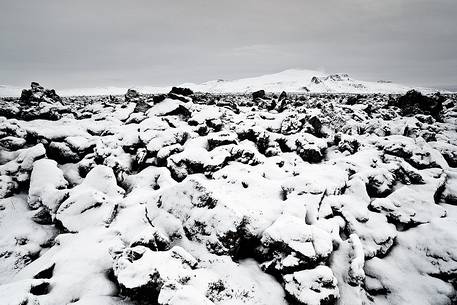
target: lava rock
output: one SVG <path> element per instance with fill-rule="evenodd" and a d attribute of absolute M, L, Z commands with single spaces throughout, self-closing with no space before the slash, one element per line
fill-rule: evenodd
<path fill-rule="evenodd" d="M 399 97 L 393 105 L 400 108 L 403 115 L 426 114 L 433 116 L 437 120 L 441 121 L 441 113 L 443 109 L 443 102 L 445 101 L 444 97 L 437 93 L 430 97 L 423 95 L 419 92 L 415 90 L 410 90 L 404 95 Z"/>
<path fill-rule="evenodd" d="M 47 152 L 48 156 L 53 159 L 54 159 L 60 163 L 75 162 L 79 162 L 82 158 L 73 150 L 72 150 L 68 144 L 63 142 L 51 142 L 48 147 Z"/>
<path fill-rule="evenodd" d="M 138 102 L 140 99 L 140 94 L 134 89 L 128 89 L 128 90 L 124 97 L 126 103 L 127 102 Z"/>
<path fill-rule="evenodd" d="M 212 133 L 208 138 L 208 150 L 212 150 L 216 147 L 224 145 L 235 144 L 237 143 L 237 134 L 232 132 L 219 132 L 217 133 Z"/>
<path fill-rule="evenodd" d="M 176 87 L 172 87 L 172 89 L 169 94 L 175 94 L 185 96 L 189 96 L 193 94 L 194 93 L 191 89 L 187 88 Z"/>
<path fill-rule="evenodd" d="M 24 138 L 20 138 L 11 136 L 9 136 L 0 139 L 0 147 L 2 147 L 9 150 L 16 150 L 24 147 L 26 143 L 26 141 Z"/>
<path fill-rule="evenodd" d="M 21 94 L 20 103 L 27 105 L 37 104 L 43 101 L 46 102 L 62 102 L 62 99 L 56 93 L 54 89 L 46 89 L 40 85 L 36 82 L 31 82 L 31 89 L 24 89 Z"/>
<path fill-rule="evenodd" d="M 284 91 L 282 91 L 278 99 L 279 101 L 284 100 L 288 98 L 287 93 Z"/>
<path fill-rule="evenodd" d="M 332 304 L 339 296 L 339 290 L 337 285 L 337 281 L 329 267 L 321 265 L 313 269 L 300 271 L 284 276 L 285 289 L 289 297 L 300 304 L 307 305 L 311 305 Z"/>
<path fill-rule="evenodd" d="M 264 98 L 266 94 L 265 91 L 266 90 L 259 90 L 252 93 L 252 99 L 254 100 L 260 98 Z"/>

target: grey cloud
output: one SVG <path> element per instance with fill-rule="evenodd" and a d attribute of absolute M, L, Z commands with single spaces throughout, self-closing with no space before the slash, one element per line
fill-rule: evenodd
<path fill-rule="evenodd" d="M 159 1 L 84 0 L 76 1 L 65 0 L 13 1 L 0 0 L 0 83 L 25 87 L 33 79 L 58 88 L 103 86 L 162 85 L 190 81 L 197 82 L 219 78 L 229 79 L 274 72 L 289 68 L 324 69 L 331 72 L 347 72 L 356 77 L 369 80 L 388 79 L 408 84 L 429 85 L 455 85 L 457 81 L 457 2 L 453 0 L 426 1 L 422 0 L 332 0 L 318 1 L 296 0 L 283 1 L 263 0 L 235 0 L 231 1 L 189 0 Z"/>

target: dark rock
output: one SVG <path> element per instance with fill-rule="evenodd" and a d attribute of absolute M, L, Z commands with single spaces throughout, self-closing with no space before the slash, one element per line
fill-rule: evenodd
<path fill-rule="evenodd" d="M 259 90 L 252 93 L 252 99 L 254 100 L 258 98 L 264 98 L 266 94 L 265 91 L 266 90 Z"/>
<path fill-rule="evenodd" d="M 42 109 L 38 106 L 36 107 L 32 107 L 25 109 L 23 108 L 21 113 L 20 114 L 20 118 L 27 121 L 32 120 L 38 119 L 49 120 L 55 121 L 61 119 L 62 115 L 57 108 L 53 107 L 50 107 Z"/>
<path fill-rule="evenodd" d="M 168 98 L 175 99 L 173 100 L 178 100 L 186 103 L 192 101 L 192 99 L 190 97 L 177 94 L 173 93 L 169 93 L 168 96 Z"/>
<path fill-rule="evenodd" d="M 152 99 L 154 104 L 159 103 L 166 99 L 167 96 L 165 94 L 162 94 L 158 95 L 154 95 Z"/>
<path fill-rule="evenodd" d="M 352 96 L 349 96 L 346 100 L 346 104 L 349 105 L 353 105 L 357 104 L 359 99 L 358 96 L 350 95 Z"/>
<path fill-rule="evenodd" d="M 50 266 L 37 273 L 34 277 L 34 279 L 48 279 L 52 278 L 54 272 L 55 264 L 55 263 Z"/>
<path fill-rule="evenodd" d="M 419 92 L 414 90 L 410 90 L 404 95 L 399 97 L 392 105 L 400 108 L 403 116 L 404 115 L 427 114 L 432 116 L 437 120 L 441 121 L 441 114 L 443 107 L 444 98 L 439 92 L 430 97 L 423 95 Z"/>
<path fill-rule="evenodd" d="M 0 175 L 0 199 L 8 197 L 14 194 L 14 193 L 18 188 L 18 183 L 10 176 L 4 175 Z"/>
<path fill-rule="evenodd" d="M 240 111 L 237 104 L 233 101 L 226 99 L 220 99 L 222 100 L 217 100 L 215 103 L 217 106 L 226 108 L 232 110 L 234 113 L 239 114 L 240 112 Z"/>
<path fill-rule="evenodd" d="M 335 139 L 338 143 L 338 150 L 341 152 L 347 151 L 351 154 L 353 154 L 359 150 L 360 145 L 359 141 L 355 137 L 343 134 L 338 134 L 334 137 L 337 139 Z"/>
<path fill-rule="evenodd" d="M 274 109 L 279 113 L 283 112 L 285 110 L 288 103 L 288 100 L 286 99 L 281 99 L 283 100 L 279 100 L 276 104 L 275 108 Z"/>
<path fill-rule="evenodd" d="M 297 154 L 305 161 L 312 163 L 316 163 L 320 162 L 324 158 L 324 154 L 320 148 L 315 145 L 306 145 L 299 147 L 297 150 Z"/>
<path fill-rule="evenodd" d="M 258 101 L 258 107 L 261 108 L 266 109 L 269 111 L 274 110 L 277 105 L 277 103 L 275 99 L 263 98 L 265 99 L 260 98 L 256 100 Z"/>
<path fill-rule="evenodd" d="M 24 147 L 26 143 L 26 141 L 24 138 L 20 138 L 11 136 L 6 136 L 8 137 L 1 138 L 0 141 L 0 146 L 9 150 L 16 150 Z"/>
<path fill-rule="evenodd" d="M 429 124 L 434 124 L 436 120 L 430 115 L 418 114 L 414 116 L 419 122 Z"/>
<path fill-rule="evenodd" d="M 226 132 L 221 132 L 219 133 L 214 133 L 209 136 L 208 141 L 208 150 L 212 150 L 216 147 L 226 145 L 233 144 L 237 144 L 237 135 L 236 133 Z"/>
<path fill-rule="evenodd" d="M 30 293 L 37 296 L 40 295 L 45 295 L 49 293 L 51 289 L 51 288 L 50 284 L 46 282 L 43 282 L 37 285 L 32 285 L 30 289 Z"/>
<path fill-rule="evenodd" d="M 316 136 L 321 136 L 322 132 L 321 133 L 322 123 L 320 119 L 320 118 L 314 115 L 308 119 L 308 122 L 313 128 L 314 129 L 312 134 L 313 134 Z"/>
<path fill-rule="evenodd" d="M 52 103 L 55 102 L 62 102 L 62 99 L 56 93 L 54 89 L 46 89 L 41 86 L 36 82 L 31 82 L 31 89 L 24 89 L 21 94 L 20 103 L 28 105 L 37 104 L 43 101 Z"/>
<path fill-rule="evenodd" d="M 290 115 L 286 117 L 285 117 L 283 121 L 281 122 L 280 133 L 284 135 L 289 135 L 297 133 L 302 129 L 303 124 L 296 115 Z"/>
<path fill-rule="evenodd" d="M 48 208 L 43 206 L 33 215 L 32 220 L 37 223 L 43 225 L 48 225 L 52 224 L 52 217 Z"/>
<path fill-rule="evenodd" d="M 322 80 L 318 77 L 314 76 L 313 78 L 312 76 L 311 83 L 318 84 L 322 82 Z"/>
<path fill-rule="evenodd" d="M 151 104 L 150 106 L 146 101 L 142 100 L 138 100 L 134 109 L 134 113 L 142 112 L 146 112 L 147 110 L 151 108 Z"/>
<path fill-rule="evenodd" d="M 125 102 L 136 102 L 140 101 L 141 98 L 139 93 L 136 90 L 132 89 L 128 89 L 128 90 L 124 97 L 125 98 Z"/>
<path fill-rule="evenodd" d="M 59 163 L 61 164 L 71 162 L 77 162 L 81 160 L 83 158 L 78 155 L 78 153 L 72 150 L 67 143 L 61 142 L 51 142 L 48 147 L 47 152 L 48 157 L 55 160 Z"/>
<path fill-rule="evenodd" d="M 281 151 L 280 146 L 276 140 L 271 139 L 270 135 L 265 131 L 261 131 L 254 128 L 246 128 L 248 129 L 238 131 L 238 137 L 240 141 L 247 140 L 254 142 L 256 144 L 258 151 L 268 157 L 278 155 Z"/>
<path fill-rule="evenodd" d="M 206 125 L 211 128 L 216 132 L 220 131 L 222 129 L 223 125 L 222 121 L 219 119 L 215 118 L 211 118 L 211 119 L 206 120 Z"/>
<path fill-rule="evenodd" d="M 297 138 L 295 142 L 296 148 L 291 147 L 290 146 L 291 150 L 296 149 L 296 153 L 305 161 L 312 163 L 317 163 L 323 160 L 328 143 L 327 142 L 312 135 L 307 133 L 301 133 L 301 137 Z"/>
<path fill-rule="evenodd" d="M 152 250 L 153 251 L 165 251 L 170 249 L 170 241 L 168 237 L 154 227 L 145 233 L 143 237 L 142 235 L 131 243 L 130 247 L 143 246 Z"/>
<path fill-rule="evenodd" d="M 157 165 L 160 166 L 166 166 L 168 157 L 175 154 L 182 152 L 184 150 L 181 144 L 174 144 L 173 145 L 167 146 L 160 149 L 157 154 Z"/>
<path fill-rule="evenodd" d="M 0 116 L 3 116 L 9 119 L 12 118 L 18 118 L 21 110 L 20 109 L 16 103 L 6 102 L 5 101 L 0 99 L 0 105 L 1 103 L 2 107 L 0 107 Z"/>
<path fill-rule="evenodd" d="M 449 109 L 455 107 L 456 103 L 451 99 L 447 99 L 444 103 L 443 101 L 443 106 L 445 109 Z"/>
<path fill-rule="evenodd" d="M 109 97 L 109 101 L 112 103 L 117 104 L 120 102 L 118 98 L 116 96 L 110 95 Z"/>
<path fill-rule="evenodd" d="M 189 96 L 193 94 L 194 92 L 190 89 L 189 88 L 173 87 L 169 94 L 175 94 L 185 96 Z"/>
<path fill-rule="evenodd" d="M 146 148 L 138 148 L 134 157 L 132 166 L 134 170 L 139 170 L 143 169 L 148 155 L 148 152 Z"/>

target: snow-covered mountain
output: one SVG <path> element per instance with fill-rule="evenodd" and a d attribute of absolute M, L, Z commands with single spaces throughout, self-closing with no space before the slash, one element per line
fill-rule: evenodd
<path fill-rule="evenodd" d="M 255 77 L 229 81 L 219 80 L 211 81 L 200 84 L 183 84 L 187 87 L 190 87 L 195 91 L 215 93 L 239 93 L 250 92 L 262 89 L 268 92 L 279 92 L 283 91 L 290 92 L 334 93 L 404 93 L 413 88 L 407 86 L 384 81 L 376 82 L 359 81 L 352 78 L 347 74 L 327 74 L 319 71 L 290 69 L 282 72 Z M 418 88 L 422 91 L 434 91 L 430 89 Z"/>
<path fill-rule="evenodd" d="M 394 83 L 387 81 L 380 81 L 376 82 L 362 81 L 354 79 L 347 74 L 328 74 L 320 71 L 308 70 L 290 69 L 277 73 L 264 75 L 256 77 L 245 78 L 234 80 L 213 80 L 199 84 L 191 83 L 185 83 L 178 86 L 191 88 L 194 92 L 223 93 L 247 93 L 263 89 L 268 92 L 282 92 L 280 91 L 303 93 L 309 92 L 314 93 L 359 93 L 363 94 L 372 93 L 404 93 L 414 88 L 426 93 L 436 92 L 434 89 L 413 87 Z M 124 94 L 128 88 L 116 87 L 96 87 L 94 88 L 58 89 L 57 93 L 62 96 L 85 95 L 117 95 Z M 145 93 L 168 93 L 172 86 L 157 87 L 147 86 L 133 88 L 140 92 Z M 0 96 L 19 96 L 22 88 L 0 85 Z"/>

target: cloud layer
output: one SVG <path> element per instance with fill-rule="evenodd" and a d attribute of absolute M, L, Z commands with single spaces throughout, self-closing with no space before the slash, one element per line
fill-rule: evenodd
<path fill-rule="evenodd" d="M 44 0 L 40 1 L 4 1 L 0 8 L 0 84 L 24 86 L 34 79 L 50 86 L 63 88 L 101 86 L 160 85 L 185 82 L 198 82 L 219 78 L 231 79 L 280 71 L 289 68 L 321 69 L 332 72 L 347 72 L 358 78 L 370 80 L 387 79 L 408 84 L 427 85 L 455 85 L 457 79 L 457 2 L 453 0 L 426 1 L 422 0 L 336 0 L 316 1 L 294 0 L 285 1 L 257 0 L 208 1 L 204 0 L 145 1 L 100 0 L 96 1 Z"/>

